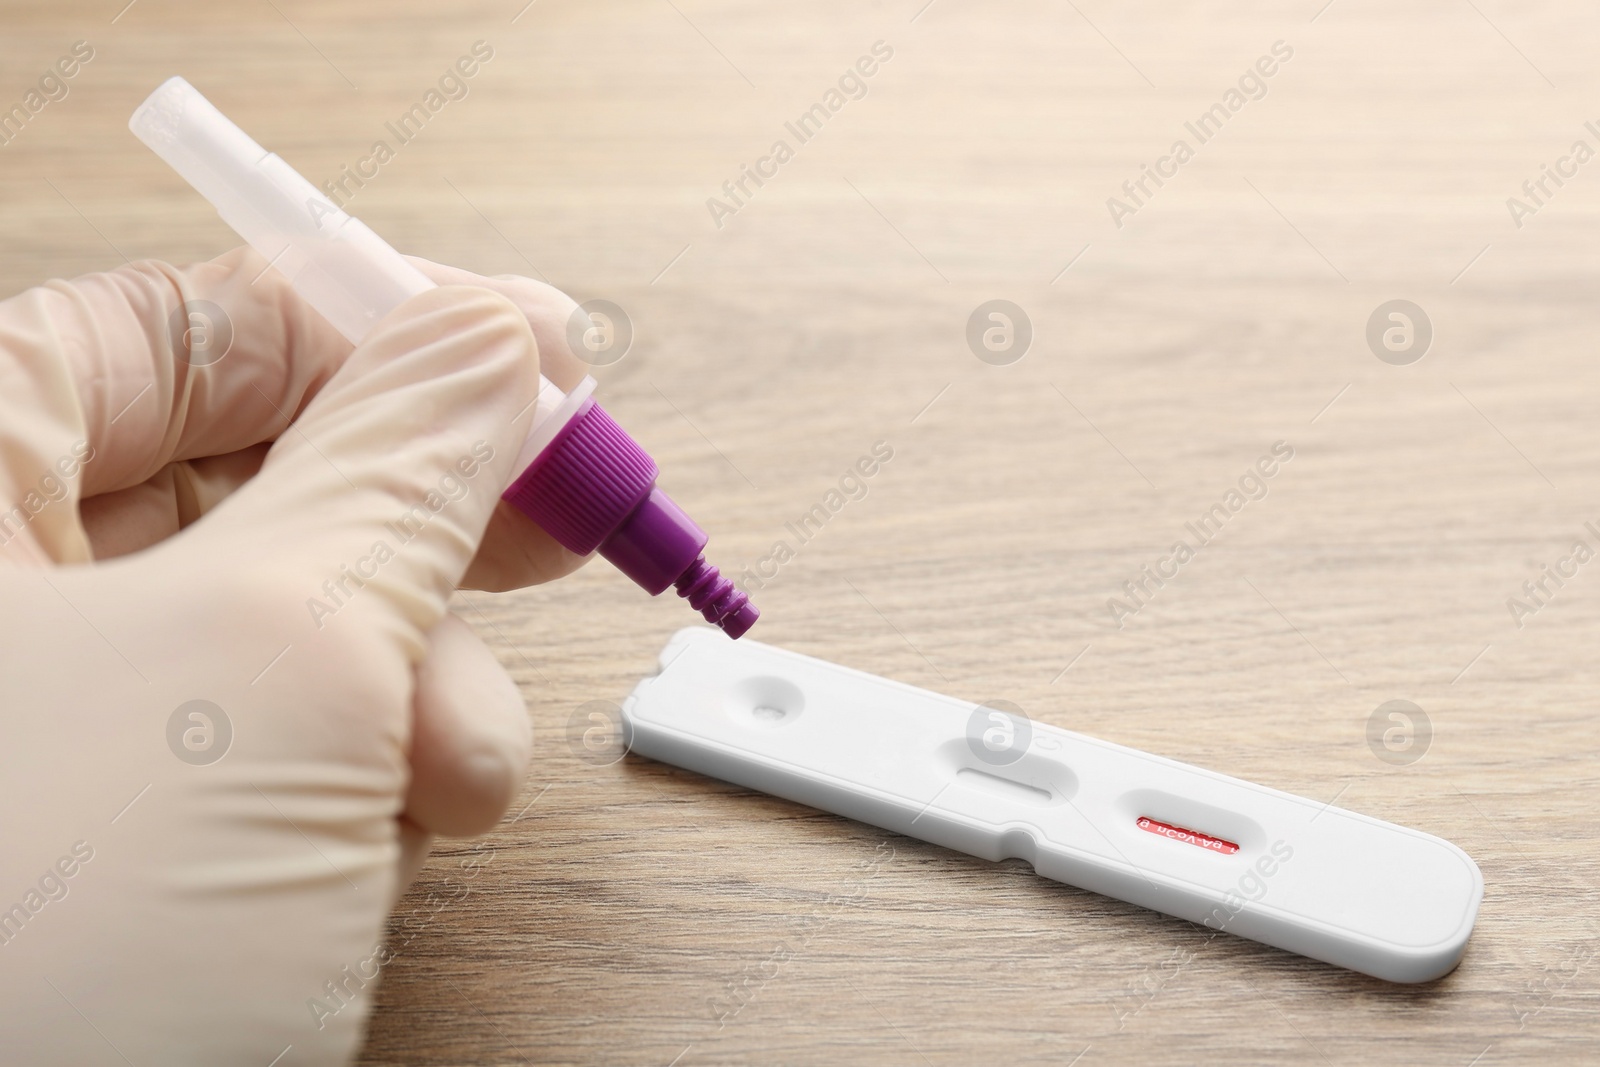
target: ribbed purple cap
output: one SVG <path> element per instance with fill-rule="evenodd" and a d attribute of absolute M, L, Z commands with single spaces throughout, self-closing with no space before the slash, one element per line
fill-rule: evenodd
<path fill-rule="evenodd" d="M 657 465 L 599 405 L 589 399 L 509 488 L 503 496 L 542 527 L 562 546 L 583 556 L 594 552 L 651 492 L 658 473 Z"/>

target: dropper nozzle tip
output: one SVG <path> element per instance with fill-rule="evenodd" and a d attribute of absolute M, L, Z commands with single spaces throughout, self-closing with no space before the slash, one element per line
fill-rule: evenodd
<path fill-rule="evenodd" d="M 747 633 L 758 619 L 761 614 L 754 604 L 747 601 L 743 606 L 720 620 L 719 625 L 730 638 L 737 639 Z"/>
<path fill-rule="evenodd" d="M 759 611 L 749 600 L 748 594 L 739 590 L 700 554 L 674 584 L 679 595 L 687 599 L 691 608 L 700 612 L 706 621 L 718 626 L 731 638 L 736 639 L 746 633 L 759 617 Z"/>

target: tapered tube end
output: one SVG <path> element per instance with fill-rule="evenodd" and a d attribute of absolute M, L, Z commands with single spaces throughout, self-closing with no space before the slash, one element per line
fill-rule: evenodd
<path fill-rule="evenodd" d="M 721 620 L 719 625 L 730 638 L 736 639 L 744 635 L 754 624 L 759 619 L 760 613 L 758 608 L 746 598 L 746 603 L 741 607 Z"/>
<path fill-rule="evenodd" d="M 702 614 L 706 621 L 718 626 L 731 638 L 736 639 L 746 633 L 759 618 L 759 610 L 751 603 L 747 594 L 737 589 L 732 582 L 721 575 L 717 568 L 707 563 L 700 555 L 674 584 L 680 596 L 688 600 L 691 607 Z"/>

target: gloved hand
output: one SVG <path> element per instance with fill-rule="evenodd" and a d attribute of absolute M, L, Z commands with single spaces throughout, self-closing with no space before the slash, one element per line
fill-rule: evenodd
<path fill-rule="evenodd" d="M 152 262 L 36 288 L 0 304 L 0 653 L 0 1047 L 7 1062 L 76 1064 L 340 1064 L 356 1051 L 375 982 L 386 915 L 425 856 L 431 834 L 476 834 L 495 824 L 522 783 L 532 741 L 521 695 L 490 652 L 446 606 L 458 585 L 499 590 L 554 578 L 581 564 L 514 509 L 497 505 L 523 437 L 540 370 L 569 389 L 583 373 L 563 339 L 571 300 L 523 279 L 488 279 L 416 261 L 442 287 L 407 301 L 353 350 L 259 256 L 245 249 L 183 271 Z M 231 326 L 231 347 L 219 361 L 196 367 L 183 307 L 220 306 Z"/>

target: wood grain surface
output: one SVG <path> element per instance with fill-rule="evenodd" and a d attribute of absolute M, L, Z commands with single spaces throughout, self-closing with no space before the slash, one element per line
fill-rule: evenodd
<path fill-rule="evenodd" d="M 1434 984 L 1399 988 L 1036 878 L 1023 863 L 992 865 L 584 742 L 588 710 L 624 698 L 689 614 L 597 564 L 558 585 L 458 602 L 525 691 L 538 749 L 524 794 L 495 833 L 443 846 L 399 909 L 364 1064 L 1479 1064 L 1600 1062 L 1596 706 L 1600 682 L 1600 562 L 1557 584 L 1544 577 L 1600 526 L 1596 273 L 1600 164 L 1571 156 L 1575 140 L 1600 149 L 1595 11 L 1585 5 L 1472 0 L 1217 3 L 659 0 L 201 3 L 153 0 L 25 4 L 0 4 L 0 104 L 10 106 L 80 39 L 95 57 L 0 150 L 0 290 L 148 256 L 188 262 L 234 243 L 211 211 L 126 132 L 126 116 L 160 79 L 182 72 L 254 135 L 315 180 L 338 177 L 480 40 L 494 55 L 348 203 L 401 249 L 489 273 L 525 273 L 626 309 L 635 337 L 624 359 L 597 371 L 605 404 L 661 462 L 664 486 L 706 527 L 725 571 L 756 565 L 877 441 L 894 455 L 760 591 L 759 639 L 967 699 L 1011 699 L 1035 718 L 1443 835 L 1476 857 L 1488 890 L 1462 966 Z M 1279 441 L 1294 455 L 1138 613 L 1115 619 L 1107 605 Z M 1395 298 L 1416 302 L 1433 327 L 1424 357 L 1400 366 L 1377 359 L 1365 336 L 1373 311 Z M 1021 360 L 992 366 L 968 348 L 968 316 L 992 298 L 1021 306 L 1034 336 Z M 1433 735 L 1397 757 L 1367 740 L 1376 708 L 1402 698 L 1424 709 Z M 792 150 L 770 178 L 715 214 L 706 203 L 784 139 Z M 893 53 L 828 111 L 829 91 L 878 41 Z M 1135 199 L 1122 191 L 1182 139 L 1195 151 Z M 803 144 L 785 126 L 821 102 L 828 121 Z M 1221 102 L 1226 117 L 1203 143 L 1185 127 Z M 1277 42 L 1291 54 L 1225 104 Z"/>

